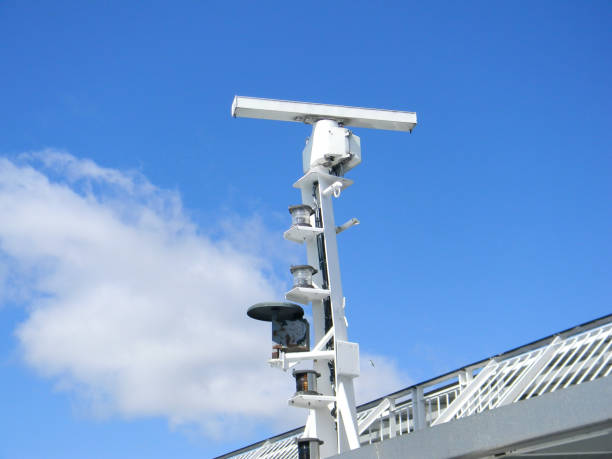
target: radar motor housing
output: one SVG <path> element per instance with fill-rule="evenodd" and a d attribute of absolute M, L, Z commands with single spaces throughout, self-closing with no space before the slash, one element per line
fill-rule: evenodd
<path fill-rule="evenodd" d="M 305 148 L 303 150 L 303 169 L 304 173 L 308 172 L 311 168 L 322 167 L 328 169 L 332 169 L 341 166 L 342 172 L 340 175 L 361 163 L 361 145 L 360 138 L 352 133 L 349 129 L 338 125 L 338 123 L 332 120 L 322 120 L 315 123 L 312 134 L 307 140 Z"/>

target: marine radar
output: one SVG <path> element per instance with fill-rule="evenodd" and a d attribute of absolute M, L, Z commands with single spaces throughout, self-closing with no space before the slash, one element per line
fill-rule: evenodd
<path fill-rule="evenodd" d="M 361 140 L 348 128 L 353 127 L 411 132 L 417 123 L 416 113 L 410 112 L 235 96 L 231 109 L 232 116 L 304 123 L 312 125 L 312 131 L 302 152 L 303 176 L 292 185 L 300 191 L 302 202 L 289 207 L 291 225 L 284 235 L 285 239 L 305 245 L 307 258 L 303 264 L 291 266 L 293 285 L 284 297 L 291 303 L 259 303 L 249 308 L 248 315 L 255 319 L 272 322 L 273 352 L 269 364 L 285 371 L 291 369 L 296 382 L 296 392 L 288 401 L 289 405 L 308 410 L 308 415 L 304 432 L 296 445 L 300 459 L 326 458 L 360 447 L 359 441 L 353 381 L 359 374 L 359 345 L 348 340 L 347 302 L 342 290 L 336 235 L 360 223 L 355 217 L 337 227 L 334 219 L 332 199 L 340 197 L 342 192 L 354 182 L 344 177 L 345 173 L 361 163 Z M 312 328 L 304 317 L 304 310 L 299 304 L 312 306 Z M 310 347 L 310 327 L 312 331 L 314 346 Z"/>

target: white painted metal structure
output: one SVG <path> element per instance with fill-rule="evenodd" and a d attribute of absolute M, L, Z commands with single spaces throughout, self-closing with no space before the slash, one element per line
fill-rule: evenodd
<path fill-rule="evenodd" d="M 278 100 L 236 96 L 232 105 L 232 117 L 245 117 L 262 119 L 300 122 L 311 124 L 319 120 L 334 120 L 345 126 L 404 131 L 411 131 L 417 124 L 416 113 L 411 112 L 354 107 Z"/>
<path fill-rule="evenodd" d="M 525 406 L 519 403 L 588 383 L 598 380 L 608 380 L 608 388 L 612 383 L 612 314 L 527 345 L 410 387 L 359 407 L 357 411 L 357 428 L 361 445 L 376 443 L 426 430 L 433 427 L 512 405 Z M 223 456 L 217 459 L 292 459 L 297 458 L 294 439 L 302 433 L 303 429 L 297 429 Z M 551 448 L 557 445 L 569 444 L 576 439 L 565 434 L 546 445 Z M 610 398 L 601 402 L 612 417 L 612 410 Z M 515 455 L 526 454 L 523 450 L 503 454 Z M 525 422 L 530 414 L 525 413 Z M 566 457 L 551 455 L 547 457 Z"/>
<path fill-rule="evenodd" d="M 297 394 L 288 401 L 290 405 L 307 409 L 309 413 L 302 437 L 321 439 L 320 456 L 324 458 L 360 447 L 359 430 L 354 396 L 353 379 L 359 375 L 359 349 L 357 344 L 348 341 L 347 322 L 345 315 L 346 302 L 342 289 L 336 235 L 359 222 L 355 218 L 337 227 L 334 219 L 332 197 L 340 197 L 341 192 L 353 183 L 342 176 L 361 162 L 361 140 L 344 126 L 351 126 L 406 131 L 411 131 L 416 124 L 416 113 L 252 98 L 235 96 L 232 106 L 232 116 L 288 121 L 295 121 L 312 124 L 312 132 L 303 151 L 303 176 L 293 186 L 301 191 L 302 203 L 312 208 L 311 226 L 293 226 L 283 234 L 286 239 L 305 244 L 308 264 L 319 271 L 313 276 L 314 288 L 295 287 L 286 294 L 287 300 L 312 305 L 313 326 L 315 345 L 309 352 L 281 352 L 278 358 L 270 360 L 270 365 L 286 370 L 301 362 L 312 362 L 312 368 L 319 373 L 318 395 Z M 298 455 L 293 442 L 287 449 L 287 454 Z"/>

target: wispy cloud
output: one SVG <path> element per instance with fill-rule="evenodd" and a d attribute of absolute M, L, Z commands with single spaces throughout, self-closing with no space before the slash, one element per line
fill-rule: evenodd
<path fill-rule="evenodd" d="M 60 389 L 74 391 L 97 414 L 118 414 L 126 417 L 163 416 L 174 424 L 199 423 L 210 436 L 226 432 L 231 426 L 280 421 L 297 424 L 304 414 L 288 408 L 285 401 L 292 391 L 291 378 L 265 366 L 270 350 L 269 329 L 245 318 L 245 308 L 254 302 L 279 298 L 283 286 L 260 254 L 266 251 L 266 228 L 256 220 L 252 226 L 259 233 L 248 251 L 241 244 L 231 224 L 220 238 L 210 239 L 184 214 L 178 193 L 157 188 L 140 174 L 104 168 L 89 160 L 79 159 L 67 153 L 51 150 L 22 156 L 15 160 L 0 159 L 0 286 L 4 286 L 0 302 L 13 301 L 27 306 L 28 317 L 15 331 L 25 362 L 47 378 L 52 378 Z M 368 395 L 381 379 L 398 386 L 401 376 L 392 363 L 380 358 L 382 372 L 364 379 Z"/>

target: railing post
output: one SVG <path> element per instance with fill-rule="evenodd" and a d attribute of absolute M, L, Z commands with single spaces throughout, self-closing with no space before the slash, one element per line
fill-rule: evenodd
<path fill-rule="evenodd" d="M 412 401 L 413 421 L 414 431 L 423 430 L 426 426 L 426 420 L 425 401 L 424 396 L 423 387 L 417 386 L 412 389 Z"/>
<path fill-rule="evenodd" d="M 473 372 L 474 371 L 465 369 L 465 370 L 460 371 L 458 374 L 459 390 L 459 394 L 468 387 L 471 382 L 473 379 Z M 459 412 L 459 416 L 460 418 L 463 413 L 461 412 L 464 410 L 460 410 Z"/>
<path fill-rule="evenodd" d="M 395 406 L 395 402 L 392 398 L 388 398 L 389 402 L 389 438 L 394 438 L 396 435 L 396 419 Z"/>
<path fill-rule="evenodd" d="M 458 378 L 460 389 L 461 390 L 462 390 L 469 385 L 473 378 L 473 375 L 472 371 L 465 369 L 467 370 L 460 371 L 458 374 Z"/>

